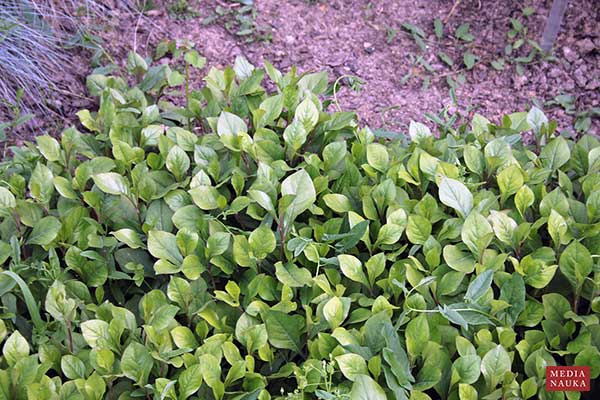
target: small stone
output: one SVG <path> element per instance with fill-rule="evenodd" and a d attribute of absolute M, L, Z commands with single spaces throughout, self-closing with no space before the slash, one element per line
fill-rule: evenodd
<path fill-rule="evenodd" d="M 577 42 L 577 46 L 582 53 L 585 54 L 590 53 L 595 50 L 596 47 L 593 42 L 590 38 L 586 38 Z"/>
<path fill-rule="evenodd" d="M 351 72 L 356 73 L 357 73 L 358 69 L 358 68 L 356 64 L 351 62 L 347 62 L 345 65 L 348 67 Z"/>
<path fill-rule="evenodd" d="M 373 53 L 376 50 L 370 42 L 364 42 L 363 45 L 363 47 L 366 53 L 369 54 Z"/>
<path fill-rule="evenodd" d="M 563 54 L 566 60 L 570 62 L 574 62 L 578 57 L 577 58 L 577 53 L 574 51 L 569 47 L 565 46 L 564 48 L 563 46 Z"/>
<path fill-rule="evenodd" d="M 599 88 L 600 88 L 600 79 L 594 79 L 592 78 L 587 84 L 585 87 L 585 89 L 591 90 L 595 90 Z"/>
<path fill-rule="evenodd" d="M 294 36 L 290 35 L 286 35 L 284 39 L 286 44 L 290 45 L 294 43 L 296 39 L 295 38 Z"/>
<path fill-rule="evenodd" d="M 563 86 L 560 88 L 566 90 L 564 91 L 569 91 L 574 89 L 575 87 L 575 83 L 572 79 L 568 78 L 564 78 L 566 79 L 561 80 L 560 84 Z"/>
<path fill-rule="evenodd" d="M 557 78 L 561 76 L 562 74 L 562 70 L 559 68 L 555 67 L 551 69 L 548 74 L 551 78 Z"/>
<path fill-rule="evenodd" d="M 582 67 L 578 68 L 577 68 L 573 74 L 574 79 L 578 86 L 583 87 L 585 87 L 587 83 L 586 69 Z"/>
<path fill-rule="evenodd" d="M 522 75 L 520 76 L 517 75 L 513 77 L 513 84 L 516 88 L 520 88 L 527 83 L 528 80 L 526 76 L 524 75 Z"/>

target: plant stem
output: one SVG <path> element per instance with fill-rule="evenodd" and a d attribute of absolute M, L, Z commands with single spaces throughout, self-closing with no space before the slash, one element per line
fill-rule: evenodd
<path fill-rule="evenodd" d="M 189 92 L 189 65 L 187 62 L 185 65 L 185 88 L 186 106 L 186 110 L 189 111 L 189 99 L 190 101 Z M 187 118 L 187 126 L 188 130 L 191 130 L 191 120 L 189 116 Z"/>
<path fill-rule="evenodd" d="M 67 319 L 66 322 L 66 328 L 68 339 L 70 353 L 74 353 L 74 350 L 72 332 L 71 321 Z"/>

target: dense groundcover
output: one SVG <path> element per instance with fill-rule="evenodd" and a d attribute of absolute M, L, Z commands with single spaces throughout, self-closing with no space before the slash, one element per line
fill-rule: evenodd
<path fill-rule="evenodd" d="M 575 140 L 559 137 L 540 110 L 511 114 L 498 127 L 477 114 L 470 123 L 435 137 L 425 125 L 411 123 L 409 140 L 379 141 L 368 128 L 360 128 L 353 113 L 328 111 L 336 107 L 325 73 L 283 74 L 267 63 L 265 72 L 238 58 L 234 68 L 211 69 L 200 92 L 186 86 L 186 76 L 163 65 L 148 67 L 146 60 L 132 54 L 128 66 L 134 77 L 128 81 L 98 71 L 87 79 L 90 92 L 100 98 L 99 110 L 78 113 L 87 134 L 70 127 L 57 140 L 47 135 L 13 153 L 0 170 L 0 251 L 1 337 L 0 399 L 267 399 L 271 398 L 376 400 L 383 399 L 444 399 L 579 398 L 579 393 L 545 392 L 546 365 L 588 365 L 594 380 L 600 373 L 600 268 L 600 143 L 588 136 Z M 203 64 L 192 51 L 186 55 L 187 68 Z M 534 131 L 533 145 L 524 144 L 521 133 Z M 181 89 L 179 107 L 166 100 L 179 96 L 172 89 Z"/>

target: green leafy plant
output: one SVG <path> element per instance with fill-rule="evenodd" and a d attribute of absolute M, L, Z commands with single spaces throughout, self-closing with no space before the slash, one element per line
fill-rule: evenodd
<path fill-rule="evenodd" d="M 523 66 L 533 62 L 544 53 L 536 40 L 530 38 L 528 32 L 527 19 L 536 11 L 531 7 L 526 7 L 521 10 L 521 14 L 520 18 L 510 18 L 510 28 L 507 33 L 507 43 L 504 49 L 504 57 L 493 60 L 490 64 L 495 70 L 503 70 L 506 66 L 507 62 L 514 65 L 517 74 L 521 75 L 524 73 Z M 553 57 L 544 57 L 549 61 Z"/>
<path fill-rule="evenodd" d="M 599 350 L 600 142 L 589 135 L 575 141 L 554 135 L 553 126 L 538 109 L 507 115 L 498 126 L 479 115 L 456 129 L 445 126 L 436 137 L 425 124 L 411 122 L 407 140 L 380 141 L 367 127 L 359 127 L 353 112 L 329 112 L 333 90 L 325 72 L 298 74 L 294 68 L 285 74 L 266 62 L 263 70 L 240 58 L 225 70 L 210 68 L 202 88 L 190 88 L 182 102 L 164 94 L 185 85 L 181 75 L 166 65 L 146 65 L 134 55 L 128 66 L 132 79 L 97 72 L 88 78 L 88 88 L 99 100 L 98 110 L 81 110 L 78 115 L 88 134 L 69 127 L 58 139 L 45 135 L 13 152 L 0 166 L 0 284 L 2 357 L 0 361 L 0 394 L 18 399 L 86 398 L 241 399 L 307 399 L 554 398 L 545 392 L 545 365 L 589 365 L 593 380 L 600 374 Z M 523 143 L 521 133 L 532 130 L 542 145 Z"/>
<path fill-rule="evenodd" d="M 572 115 L 575 119 L 573 126 L 574 131 L 579 134 L 588 132 L 592 125 L 592 119 L 600 117 L 600 107 L 593 107 L 585 108 L 577 105 L 577 98 L 576 96 L 563 93 L 546 102 L 545 105 L 549 107 L 560 107 L 564 109 L 567 114 Z"/>
<path fill-rule="evenodd" d="M 64 100 L 65 96 L 78 96 L 71 93 L 70 88 L 57 84 L 56 76 L 73 73 L 73 59 L 65 49 L 74 47 L 87 49 L 93 53 L 91 59 L 93 65 L 99 65 L 104 58 L 113 62 L 109 54 L 102 46 L 102 40 L 95 33 L 111 25 L 116 14 L 131 13 L 138 14 L 133 0 L 120 1 L 112 8 L 107 6 L 100 1 L 52 0 L 4 0 L 0 9 L 0 74 L 3 78 L 0 82 L 0 118 L 7 120 L 12 113 L 11 107 L 16 104 L 27 113 L 36 113 L 52 116 L 56 115 L 55 106 L 51 100 Z"/>
<path fill-rule="evenodd" d="M 1 99 L 8 110 L 9 114 L 6 121 L 0 121 L 0 141 L 5 141 L 8 134 L 19 128 L 20 126 L 24 125 L 34 117 L 31 113 L 23 113 L 23 108 L 21 103 L 24 92 L 22 88 L 20 88 L 15 95 L 14 103 L 8 103 L 7 100 Z"/>
<path fill-rule="evenodd" d="M 243 39 L 247 43 L 258 41 L 268 42 L 272 40 L 272 34 L 267 27 L 260 25 L 256 22 L 257 12 L 253 0 L 237 0 L 231 2 L 227 5 L 220 5 L 216 6 L 213 12 L 203 20 L 203 24 L 207 25 L 216 22 L 221 23 L 230 34 L 235 35 Z"/>
<path fill-rule="evenodd" d="M 191 6 L 187 0 L 176 0 L 168 3 L 167 6 L 167 10 L 171 18 L 180 19 L 185 19 L 198 17 L 202 14 Z"/>

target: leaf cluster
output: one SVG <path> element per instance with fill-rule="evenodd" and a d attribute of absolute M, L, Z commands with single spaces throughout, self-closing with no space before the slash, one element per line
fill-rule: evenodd
<path fill-rule="evenodd" d="M 600 142 L 587 135 L 576 141 L 559 137 L 541 110 L 511 114 L 496 126 L 479 114 L 467 125 L 435 137 L 427 126 L 413 121 L 409 129 L 410 141 L 379 142 L 368 128 L 359 128 L 354 112 L 328 112 L 331 91 L 326 73 L 282 73 L 267 62 L 263 70 L 238 57 L 233 67 L 209 70 L 202 89 L 189 92 L 183 107 L 166 101 L 162 94 L 183 84 L 166 65 L 153 66 L 133 57 L 138 84 L 98 71 L 88 78 L 88 87 L 99 100 L 99 108 L 78 113 L 87 134 L 69 127 L 58 140 L 47 135 L 13 151 L 14 156 L 0 164 L 0 281 L 2 357 L 0 361 L 0 392 L 5 398 L 28 399 L 250 399 L 305 398 L 366 400 L 387 399 L 564 398 L 545 393 L 545 365 L 590 365 L 593 380 L 600 374 L 600 267 Z M 523 144 L 521 133 L 534 130 L 539 146 Z"/>

